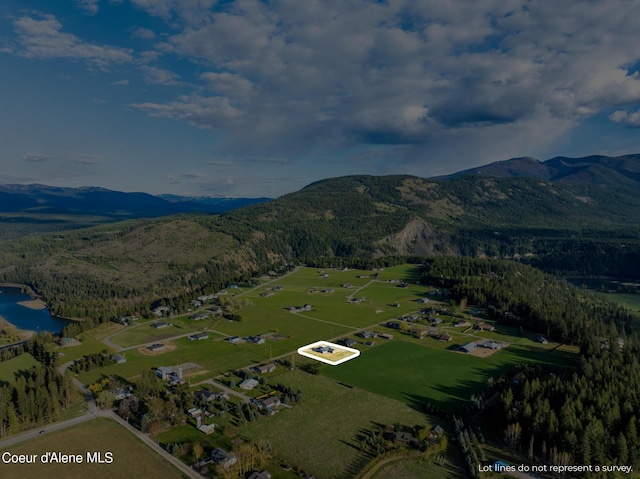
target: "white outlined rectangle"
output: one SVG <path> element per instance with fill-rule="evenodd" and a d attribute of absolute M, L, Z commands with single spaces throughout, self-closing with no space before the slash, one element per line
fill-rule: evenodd
<path fill-rule="evenodd" d="M 356 358 L 360 355 L 360 351 L 356 349 L 325 341 L 317 341 L 317 342 L 304 346 L 298 349 L 298 354 L 334 366 Z M 338 359 L 331 359 L 331 357 L 336 358 L 337 355 Z M 326 354 L 326 358 L 322 356 Z"/>

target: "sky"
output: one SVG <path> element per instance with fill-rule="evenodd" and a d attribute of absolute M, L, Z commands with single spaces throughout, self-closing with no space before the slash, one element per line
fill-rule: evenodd
<path fill-rule="evenodd" d="M 514 157 L 529 156 L 544 160 L 557 156 L 616 155 L 640 152 L 640 28 L 640 2 L 632 0 L 602 0 L 575 2 L 507 0 L 3 0 L 0 4 L 0 183 L 41 183 L 60 186 L 98 186 L 115 190 L 202 196 L 277 197 L 323 178 L 356 174 L 436 176 Z"/>

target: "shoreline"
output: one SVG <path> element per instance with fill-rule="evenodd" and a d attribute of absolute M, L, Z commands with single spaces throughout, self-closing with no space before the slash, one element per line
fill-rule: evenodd
<path fill-rule="evenodd" d="M 2 282 L 0 284 L 0 288 L 4 287 L 9 288 L 16 288 L 21 290 L 32 298 L 32 301 L 26 301 L 18 303 L 25 307 L 32 309 L 47 309 L 52 317 L 58 319 L 70 322 L 81 322 L 85 320 L 82 318 L 77 318 L 65 317 L 58 315 L 52 314 L 47 304 L 42 301 L 42 297 L 32 289 L 29 285 L 18 283 Z"/>
<path fill-rule="evenodd" d="M 17 283 L 11 283 L 5 282 L 0 284 L 0 288 L 4 287 L 11 288 L 16 288 L 20 289 L 30 296 L 35 300 L 36 299 L 41 300 L 41 296 L 34 291 L 29 285 Z"/>
<path fill-rule="evenodd" d="M 14 334 L 19 336 L 23 339 L 30 339 L 35 333 L 35 331 L 21 329 L 4 318 L 4 317 L 0 316 L 0 329 L 10 330 L 7 332 L 10 334 Z"/>

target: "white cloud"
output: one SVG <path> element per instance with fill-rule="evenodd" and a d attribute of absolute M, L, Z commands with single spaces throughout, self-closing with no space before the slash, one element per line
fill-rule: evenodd
<path fill-rule="evenodd" d="M 22 158 L 23 161 L 39 163 L 45 162 L 53 158 L 49 155 L 45 155 L 37 153 L 26 153 Z"/>
<path fill-rule="evenodd" d="M 640 78 L 633 66 L 640 61 L 637 45 L 640 39 L 635 20 L 640 14 L 640 4 L 618 0 L 594 2 L 587 7 L 556 2 L 502 2 L 495 0 L 464 1 L 436 0 L 417 2 L 330 2 L 286 0 L 269 3 L 245 0 L 233 2 L 216 11 L 209 12 L 171 37 L 161 46 L 165 52 L 210 65 L 211 71 L 200 75 L 214 95 L 209 99 L 199 94 L 196 104 L 209 101 L 234 107 L 234 117 L 243 121 L 221 122 L 219 115 L 199 115 L 197 121 L 187 120 L 200 126 L 228 124 L 230 142 L 235 137 L 244 149 L 249 137 L 262 147 L 286 143 L 295 147 L 332 146 L 358 143 L 412 145 L 411 152 L 462 151 L 458 143 L 502 155 L 482 138 L 499 143 L 501 138 L 517 138 L 522 142 L 513 149 L 528 150 L 542 143 L 550 145 L 584 118 L 612 108 L 640 103 Z M 153 103 L 150 113 L 184 119 L 185 100 L 162 105 Z M 165 16 L 177 15 L 173 1 L 160 2 Z M 535 137 L 531 131 L 548 133 L 548 138 Z"/>
<path fill-rule="evenodd" d="M 91 64 L 102 67 L 115 63 L 127 63 L 133 61 L 132 50 L 115 47 L 99 45 L 85 42 L 75 35 L 61 32 L 62 26 L 53 15 L 44 15 L 39 18 L 25 17 L 18 18 L 13 22 L 18 35 L 19 48 L 12 50 L 15 54 L 29 58 L 63 58 L 87 61 Z"/>
<path fill-rule="evenodd" d="M 179 75 L 173 72 L 153 66 L 143 65 L 141 68 L 147 83 L 168 86 L 180 86 L 185 84 L 180 79 Z"/>
<path fill-rule="evenodd" d="M 617 123 L 623 123 L 628 126 L 636 128 L 640 128 L 640 111 L 631 112 L 623 110 L 618 110 L 609 115 L 610 120 Z"/>
<path fill-rule="evenodd" d="M 150 40 L 156 38 L 156 37 L 155 33 L 151 30 L 147 28 L 139 27 L 133 31 L 132 36 L 135 38 Z"/>
<path fill-rule="evenodd" d="M 99 4 L 99 0 L 75 0 L 75 3 L 87 14 L 92 16 L 98 13 L 99 9 L 98 2 Z"/>
<path fill-rule="evenodd" d="M 145 111 L 150 115 L 154 117 L 165 118 L 176 118 L 187 122 L 200 128 L 209 129 L 223 129 L 238 125 L 241 121 L 241 111 L 232 106 L 226 97 L 203 97 L 195 95 L 192 96 L 181 96 L 176 101 L 165 104 L 161 104 L 149 102 L 145 103 L 132 104 L 131 107 L 137 109 Z"/>
<path fill-rule="evenodd" d="M 123 80 L 119 80 L 112 83 L 112 85 L 117 86 L 125 86 L 129 85 L 129 80 L 127 79 L 121 79 Z"/>

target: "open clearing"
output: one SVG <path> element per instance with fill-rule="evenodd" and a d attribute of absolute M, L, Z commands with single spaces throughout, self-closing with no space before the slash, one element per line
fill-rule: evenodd
<path fill-rule="evenodd" d="M 181 474 L 127 430 L 111 420 L 105 418 L 101 418 L 67 429 L 47 434 L 10 448 L 12 454 L 42 454 L 49 451 L 54 451 L 66 454 L 81 454 L 85 460 L 82 464 L 43 464 L 39 461 L 33 464 L 0 464 L 1 477 L 27 479 L 40 479 L 44 477 L 74 479 L 109 479 L 130 477 L 155 479 L 160 478 L 181 478 Z M 99 451 L 103 453 L 110 451 L 113 455 L 113 464 L 90 464 L 86 463 L 86 453 Z"/>
<path fill-rule="evenodd" d="M 540 363 L 562 368 L 575 363 L 577 359 L 576 355 L 560 351 L 550 351 L 539 348 L 520 345 L 513 345 L 487 358 L 479 358 L 451 351 L 436 349 L 404 341 L 392 340 L 392 341 L 363 352 L 357 360 L 347 362 L 339 366 L 322 368 L 322 374 L 334 380 L 354 385 L 373 392 L 399 400 L 417 409 L 427 402 L 437 406 L 446 411 L 453 411 L 469 399 L 471 395 L 483 387 L 489 377 L 500 377 L 521 362 Z"/>
<path fill-rule="evenodd" d="M 406 425 L 428 424 L 426 416 L 397 401 L 356 388 L 346 387 L 320 375 L 312 375 L 298 370 L 278 377 L 278 382 L 303 391 L 305 400 L 291 409 L 282 411 L 273 416 L 262 418 L 239 429 L 241 434 L 255 440 L 268 438 L 277 455 L 284 460 L 292 464 L 304 466 L 305 470 L 319 479 L 352 477 L 369 458 L 358 450 L 356 436 L 366 429 L 370 430 L 375 424 L 392 425 L 396 422 Z"/>
<path fill-rule="evenodd" d="M 6 361 L 0 362 L 0 386 L 4 383 L 13 384 L 15 383 L 16 374 L 26 373 L 31 367 L 39 365 L 35 358 L 30 354 L 26 353 Z"/>

